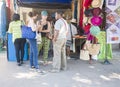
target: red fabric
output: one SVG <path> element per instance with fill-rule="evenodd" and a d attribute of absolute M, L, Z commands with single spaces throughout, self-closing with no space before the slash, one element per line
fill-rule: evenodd
<path fill-rule="evenodd" d="M 80 17 L 79 26 L 83 28 L 83 17 L 84 11 L 83 13 L 84 5 L 83 7 L 84 0 L 82 0 L 82 5 L 79 6 L 81 6 L 80 9 L 81 7 L 80 12 Z"/>
<path fill-rule="evenodd" d="M 90 32 L 91 24 L 89 23 L 84 26 L 84 30 L 86 34 Z"/>
<path fill-rule="evenodd" d="M 10 9 L 11 5 L 10 4 L 11 0 L 6 0 L 7 12 L 8 22 L 10 22 L 11 17 L 11 13 Z"/>
<path fill-rule="evenodd" d="M 84 7 L 87 8 L 90 6 L 93 0 L 85 0 L 84 3 Z"/>

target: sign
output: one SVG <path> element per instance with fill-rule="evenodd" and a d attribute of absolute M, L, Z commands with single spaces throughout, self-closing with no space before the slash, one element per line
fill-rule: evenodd
<path fill-rule="evenodd" d="M 106 27 L 107 31 L 106 29 L 107 37 L 107 43 L 115 44 L 116 43 L 120 43 L 120 3 L 119 5 L 120 1 L 120 0 L 106 0 L 106 14 L 107 12 L 106 19 Z"/>

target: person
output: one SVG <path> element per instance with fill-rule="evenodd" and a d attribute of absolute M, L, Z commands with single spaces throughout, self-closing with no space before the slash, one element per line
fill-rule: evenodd
<path fill-rule="evenodd" d="M 73 39 L 76 34 L 77 34 L 77 30 L 76 26 L 73 25 L 77 23 L 76 20 L 77 19 L 72 19 L 70 24 L 69 25 L 67 39 L 66 46 L 67 54 L 66 52 L 67 56 L 67 59 L 70 59 L 70 50 L 72 50 Z"/>
<path fill-rule="evenodd" d="M 37 31 L 41 32 L 42 40 L 41 44 L 39 44 L 38 49 L 39 52 L 43 47 L 43 52 L 44 54 L 43 55 L 44 65 L 48 64 L 48 59 L 47 61 L 48 57 L 48 54 L 50 42 L 50 40 L 47 36 L 47 33 L 50 33 L 51 27 L 50 23 L 51 22 L 47 21 L 48 15 L 47 10 L 46 12 L 45 10 L 41 12 L 41 16 L 42 18 L 38 23 L 39 27 L 40 26 L 42 27 Z"/>
<path fill-rule="evenodd" d="M 30 68 L 33 69 L 31 70 L 36 69 L 36 71 L 42 73 L 42 71 L 40 69 L 38 62 L 38 50 L 37 43 L 36 39 L 29 39 L 30 49 Z M 31 27 L 32 31 L 35 32 L 37 31 L 39 27 L 37 25 L 35 21 L 37 18 L 38 14 L 36 12 L 32 12 L 31 14 L 31 18 L 30 16 L 27 26 L 30 27 Z"/>
<path fill-rule="evenodd" d="M 55 27 L 54 33 L 53 44 L 54 55 L 53 60 L 53 70 L 52 68 L 51 72 L 56 73 L 56 72 L 60 72 L 60 70 L 66 70 L 67 68 L 66 53 L 66 49 L 65 51 L 66 47 L 65 49 L 66 45 L 66 42 L 68 30 L 68 25 L 66 21 L 67 20 L 64 20 L 62 16 L 63 14 L 63 12 L 62 11 L 58 11 L 55 13 L 55 17 L 57 21 L 56 22 L 54 27 Z"/>
<path fill-rule="evenodd" d="M 13 35 L 12 40 L 14 44 L 15 48 L 16 55 L 17 61 L 18 66 L 22 66 L 20 65 L 23 64 L 24 51 L 24 47 L 26 42 L 26 39 L 24 38 L 22 38 L 21 25 L 23 25 L 23 23 L 20 19 L 20 15 L 18 14 L 14 14 L 12 19 L 12 23 L 11 21 L 9 25 L 8 33 L 11 33 Z M 21 52 L 21 56 L 20 54 Z"/>

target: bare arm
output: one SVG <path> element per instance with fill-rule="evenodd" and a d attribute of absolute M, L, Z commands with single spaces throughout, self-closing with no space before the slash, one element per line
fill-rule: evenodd
<path fill-rule="evenodd" d="M 53 42 L 56 42 L 59 34 L 59 30 L 55 30 L 54 35 Z"/>

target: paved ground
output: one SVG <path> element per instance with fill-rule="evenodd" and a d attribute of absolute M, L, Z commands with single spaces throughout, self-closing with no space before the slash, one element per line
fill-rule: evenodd
<path fill-rule="evenodd" d="M 39 75 L 41 74 L 29 70 L 29 63 L 27 60 L 24 65 L 20 67 L 16 66 L 16 63 L 14 62 L 8 62 L 6 56 L 6 52 L 4 52 L 0 53 L 0 87 L 119 87 L 120 83 L 120 58 L 119 54 L 120 51 L 116 51 L 114 54 L 114 59 L 110 62 L 113 64 L 109 65 L 104 65 L 99 62 L 97 62 L 91 65 L 87 63 L 89 62 L 78 60 L 68 60 L 68 69 L 67 71 L 63 71 L 59 73 L 48 73 L 44 75 Z M 45 66 L 41 65 L 41 68 L 47 71 L 52 67 L 50 63 L 48 66 Z"/>

